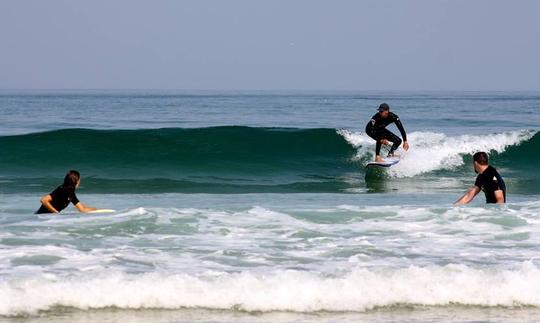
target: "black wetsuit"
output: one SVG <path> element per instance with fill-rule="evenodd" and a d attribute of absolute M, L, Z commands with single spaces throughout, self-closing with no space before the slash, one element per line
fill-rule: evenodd
<path fill-rule="evenodd" d="M 401 123 L 399 118 L 395 113 L 389 112 L 388 118 L 383 118 L 379 113 L 375 114 L 372 118 L 368 123 L 365 130 L 368 135 L 372 138 L 376 140 L 376 156 L 380 155 L 381 143 L 381 139 L 386 139 L 393 143 L 393 144 L 389 152 L 389 156 L 401 145 L 402 141 L 399 137 L 390 131 L 385 128 L 391 123 L 395 123 L 400 132 L 402 136 L 404 141 L 407 141 L 406 133 Z"/>
<path fill-rule="evenodd" d="M 75 193 L 75 188 L 71 186 L 67 187 L 61 185 L 52 192 L 50 194 L 52 198 L 51 204 L 59 212 L 68 206 L 70 202 L 74 205 L 78 204 L 79 201 Z M 45 213 L 51 213 L 49 209 L 48 209 L 42 204 L 40 208 L 36 212 L 36 214 Z"/>
<path fill-rule="evenodd" d="M 475 182 L 475 186 L 479 188 L 484 191 L 486 199 L 486 203 L 497 203 L 495 195 L 495 191 L 499 190 L 503 191 L 504 202 L 506 203 L 506 189 L 505 182 L 495 168 L 489 165 L 483 173 L 478 175 Z"/>

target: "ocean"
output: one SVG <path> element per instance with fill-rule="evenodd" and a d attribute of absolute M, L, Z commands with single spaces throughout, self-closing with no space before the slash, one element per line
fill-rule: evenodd
<path fill-rule="evenodd" d="M 294 322 L 449 322 L 464 321 L 509 322 L 538 321 L 540 311 L 540 92 L 367 92 L 83 91 L 5 91 L 0 91 L 0 322 Z M 363 130 L 381 102 L 387 102 L 404 123 L 411 149 L 403 154 L 399 164 L 385 171 L 366 173 L 364 165 L 373 158 L 374 143 Z M 507 182 L 507 205 L 486 205 L 483 192 L 468 206 L 454 207 L 453 203 L 475 182 L 471 155 L 479 150 L 489 152 L 490 160 Z M 67 170 L 80 170 L 83 179 L 76 195 L 85 205 L 116 210 L 109 214 L 82 214 L 71 205 L 59 215 L 35 215 L 41 197 L 60 185 Z"/>

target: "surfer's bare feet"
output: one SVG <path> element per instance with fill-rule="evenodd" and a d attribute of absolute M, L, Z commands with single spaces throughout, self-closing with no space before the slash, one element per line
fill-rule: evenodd
<path fill-rule="evenodd" d="M 393 154 L 388 154 L 388 157 L 400 157 L 400 155 L 399 154 L 391 153 Z"/>
<path fill-rule="evenodd" d="M 378 154 L 375 158 L 375 162 L 383 162 L 383 160 L 381 156 L 379 155 Z"/>

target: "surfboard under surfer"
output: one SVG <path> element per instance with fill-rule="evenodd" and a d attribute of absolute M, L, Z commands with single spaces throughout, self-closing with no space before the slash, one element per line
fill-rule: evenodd
<path fill-rule="evenodd" d="M 42 197 L 41 200 L 42 205 L 36 212 L 36 214 L 47 213 L 58 213 L 69 205 L 70 201 L 80 212 L 87 212 L 96 211 L 96 208 L 86 206 L 78 200 L 75 191 L 79 186 L 81 181 L 81 177 L 79 172 L 75 170 L 70 170 L 65 176 L 63 184 L 59 186 L 51 193 Z"/>
<path fill-rule="evenodd" d="M 403 148 L 406 152 L 409 148 L 409 146 L 405 130 L 398 116 L 390 111 L 390 106 L 385 103 L 381 103 L 378 109 L 378 113 L 375 114 L 368 123 L 365 130 L 368 135 L 376 141 L 375 162 L 383 162 L 380 152 L 382 145 L 388 145 L 391 141 L 392 146 L 387 157 L 393 157 L 396 149 L 403 143 Z M 403 140 L 386 128 L 386 127 L 394 122 L 403 137 Z"/>

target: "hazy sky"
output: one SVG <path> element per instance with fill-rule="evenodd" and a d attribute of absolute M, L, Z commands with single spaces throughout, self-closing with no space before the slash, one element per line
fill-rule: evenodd
<path fill-rule="evenodd" d="M 115 0 L 93 1 L 36 1 L 4 0 L 0 3 L 0 89 L 86 89 L 244 89 L 277 90 L 540 90 L 540 1 L 453 0 L 449 1 L 380 1 L 279 1 L 235 0 L 153 1 Z"/>

